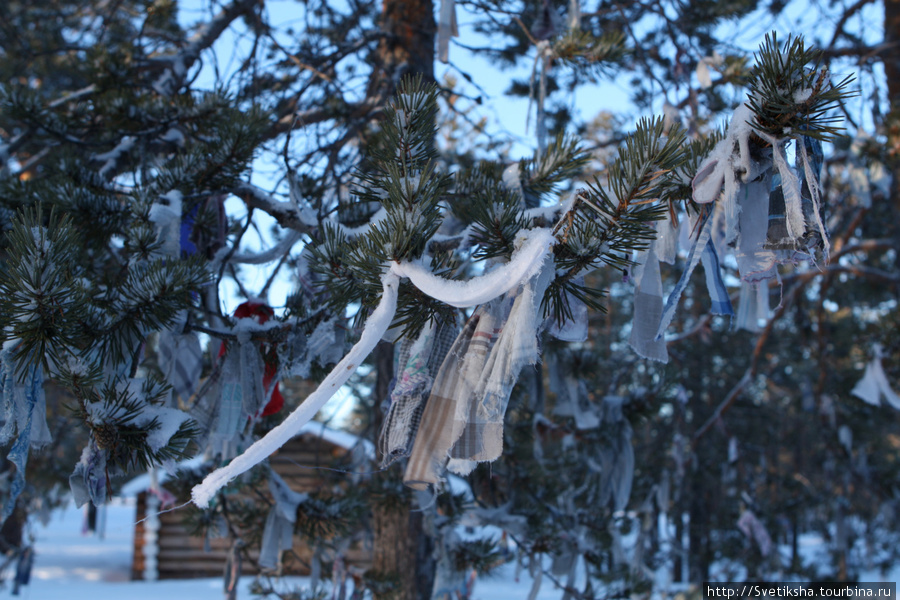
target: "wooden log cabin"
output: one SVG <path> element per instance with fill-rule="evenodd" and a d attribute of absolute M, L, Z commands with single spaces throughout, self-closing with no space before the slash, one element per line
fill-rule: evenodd
<path fill-rule="evenodd" d="M 205 538 L 191 534 L 192 528 L 186 517 L 191 513 L 184 510 L 156 513 L 158 523 L 148 524 L 154 521 L 152 514 L 148 519 L 147 507 L 158 502 L 156 497 L 148 494 L 151 480 L 149 475 L 143 475 L 123 486 L 123 495 L 136 496 L 136 513 L 131 574 L 132 580 L 143 580 L 148 573 L 152 573 L 152 555 L 156 556 L 156 579 L 178 579 L 222 576 L 233 542 L 227 537 Z M 329 465 L 336 459 L 352 451 L 362 451 L 371 457 L 375 455 L 372 444 L 364 441 L 358 446 L 358 439 L 351 434 L 330 429 L 319 423 L 312 422 L 307 424 L 299 434 L 269 458 L 270 466 L 296 492 L 310 492 L 319 488 L 323 481 L 319 471 L 306 467 Z M 293 549 L 295 560 L 285 561 L 283 574 L 308 575 L 312 550 L 295 534 Z M 346 565 L 364 570 L 371 564 L 372 556 L 370 535 L 364 540 L 357 541 L 342 555 Z M 245 559 L 242 563 L 242 574 L 251 575 L 257 572 L 254 563 Z M 195 459 L 182 464 L 186 468 L 198 467 L 202 461 Z M 176 506 L 186 503 L 187 498 L 175 498 Z M 160 484 L 168 476 L 159 471 Z M 250 555 L 255 559 L 257 554 L 254 550 Z M 156 536 L 151 535 L 156 528 Z"/>

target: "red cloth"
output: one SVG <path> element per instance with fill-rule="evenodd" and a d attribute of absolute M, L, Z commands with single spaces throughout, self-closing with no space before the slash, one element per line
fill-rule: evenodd
<path fill-rule="evenodd" d="M 251 301 L 247 301 L 239 305 L 234 312 L 234 318 L 255 318 L 260 325 L 266 322 L 275 315 L 273 309 L 264 303 Z M 262 416 L 268 416 L 278 412 L 283 408 L 284 399 L 280 391 L 278 382 L 276 382 L 269 401 L 262 412 Z M 263 386 L 267 391 L 277 373 L 277 363 L 266 361 L 263 377 Z M 219 358 L 225 354 L 225 343 L 220 347 Z"/>

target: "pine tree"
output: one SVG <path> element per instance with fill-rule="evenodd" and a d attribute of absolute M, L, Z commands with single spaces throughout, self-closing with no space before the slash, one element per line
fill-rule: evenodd
<path fill-rule="evenodd" d="M 850 79 L 832 78 L 825 61 L 851 53 L 841 46 L 853 8 L 823 55 L 798 37 L 766 39 L 754 58 L 723 50 L 714 28 L 752 13 L 752 3 L 679 4 L 677 20 L 640 3 L 569 7 L 566 24 L 548 1 L 474 8 L 477 30 L 504 42 L 483 50 L 503 65 L 533 64 L 531 82 L 513 82 L 509 91 L 535 99 L 537 134 L 534 157 L 510 164 L 509 156 L 477 151 L 459 155 L 435 141 L 461 94 L 435 83 L 434 57 L 452 33 L 453 3 L 442 6 L 439 26 L 431 2 L 407 0 L 339 6 L 307 2 L 303 31 L 278 30 L 261 2 L 232 0 L 195 28 L 180 24 L 178 3 L 136 0 L 116 4 L 55 2 L 38 8 L 15 1 L 0 7 L 0 20 L 26 26 L 4 29 L 0 65 L 0 202 L 2 206 L 3 442 L 10 444 L 10 497 L 3 516 L 23 507 L 27 450 L 49 442 L 42 388 L 51 382 L 68 390 L 66 418 L 88 435 L 69 480 L 77 502 L 104 502 L 120 475 L 207 450 L 224 463 L 259 436 L 287 436 L 299 417 L 274 430 L 278 379 L 313 378 L 338 388 L 373 350 L 376 371 L 367 403 L 372 434 L 386 427 L 392 400 L 414 348 L 494 318 L 505 333 L 495 344 L 523 354 L 495 378 L 505 458 L 470 475 L 473 498 L 439 497 L 439 512 L 416 513 L 404 459 L 365 486 L 376 531 L 376 562 L 365 583 L 376 597 L 425 598 L 439 584 L 412 580 L 427 529 L 434 529 L 439 581 L 496 566 L 504 554 L 494 541 L 461 542 L 453 533 L 463 516 L 503 527 L 536 573 L 550 555 L 548 576 L 582 598 L 650 585 L 649 570 L 680 560 L 681 515 L 690 514 L 691 581 L 707 578 L 712 561 L 727 558 L 766 574 L 774 567 L 761 547 L 735 545 L 739 502 L 771 525 L 780 513 L 805 531 L 819 505 L 798 509 L 776 493 L 762 460 L 783 461 L 784 431 L 758 451 L 720 466 L 722 440 L 707 442 L 731 411 L 750 415 L 730 440 L 752 438 L 768 419 L 804 423 L 801 393 L 807 381 L 820 412 L 835 388 L 845 395 L 865 348 L 853 340 L 857 319 L 827 313 L 827 293 L 843 276 L 896 289 L 896 239 L 887 219 L 862 221 L 868 207 L 851 216 L 839 203 L 841 163 L 827 163 L 828 178 L 818 177 L 818 141 L 841 143 L 836 112 L 850 96 Z M 738 190 L 752 189 L 783 209 L 784 233 L 769 250 L 808 254 L 822 269 L 784 266 L 785 298 L 761 332 L 715 331 L 714 342 L 695 343 L 710 327 L 705 289 L 686 284 L 668 368 L 640 362 L 624 343 L 634 301 L 622 282 L 648 270 L 665 222 L 693 222 L 693 240 Z M 565 93 L 604 76 L 632 74 L 635 105 L 643 111 L 658 107 L 668 85 L 676 88 L 667 118 L 647 117 L 598 141 L 592 156 L 588 129 L 575 136 Z M 845 443 L 849 456 L 834 453 L 834 440 L 806 430 L 810 449 L 795 449 L 797 463 L 828 455 L 815 486 L 841 472 L 844 491 L 894 467 L 889 457 L 863 469 L 858 458 L 879 453 Z M 360 512 L 359 495 L 339 494 L 302 504 L 300 528 L 309 539 L 343 535 L 355 527 L 332 516 Z M 197 501 L 212 507 L 196 517 L 207 524 L 222 516 L 259 527 L 267 509 L 207 485 Z M 227 29 L 255 40 L 238 67 L 204 91 L 196 78 L 204 63 L 222 60 L 214 49 Z M 255 298 L 285 266 L 297 273 L 297 292 L 277 314 Z M 840 306 L 874 306 L 878 322 L 897 316 L 882 288 L 842 294 Z M 253 174 L 260 156 L 277 156 L 278 181 L 265 190 Z M 828 523 L 874 513 L 873 502 L 828 507 Z M 223 314 L 219 294 L 232 282 L 247 299 L 243 313 Z M 877 414 L 848 403 L 850 428 L 877 430 Z M 247 251 L 252 231 L 275 225 L 269 251 Z M 274 263 L 262 288 L 252 290 L 247 267 Z M 234 460 L 220 483 L 261 459 L 266 452 Z M 654 531 L 654 516 L 674 521 L 677 543 Z M 584 559 L 589 576 L 582 590 L 573 590 L 573 565 Z M 864 152 L 894 166 L 892 147 L 875 143 Z M 796 340 L 820 358 L 814 371 L 793 351 Z M 882 336 L 888 372 L 896 372 L 897 347 Z M 773 357 L 785 356 L 794 370 L 783 381 Z M 534 362 L 541 343 L 550 395 Z M 711 130 L 716 117 L 734 116 L 726 133 Z M 311 419 L 327 393 L 298 412 Z M 834 562 L 848 575 L 846 542 Z M 767 399 L 792 389 L 793 405 Z M 733 356 L 734 344 L 752 344 L 749 356 Z M 788 166 L 787 147 L 797 154 L 798 175 Z M 200 361 L 198 333 L 211 339 Z M 621 540 L 633 529 L 638 541 L 627 549 Z M 398 454 L 416 453 L 413 436 Z M 871 269 L 852 259 L 867 251 Z M 259 472 L 240 484 L 262 486 Z M 870 485 L 878 502 L 890 494 Z M 806 336 L 813 316 L 818 339 Z M 686 127 L 671 116 L 683 108 Z"/>

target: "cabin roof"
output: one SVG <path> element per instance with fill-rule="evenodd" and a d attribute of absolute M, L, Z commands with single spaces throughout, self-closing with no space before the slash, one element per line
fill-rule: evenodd
<path fill-rule="evenodd" d="M 360 438 L 354 434 L 333 429 L 320 422 L 313 421 L 305 423 L 295 438 L 307 435 L 316 437 L 326 442 L 349 451 L 361 444 L 367 457 L 374 460 L 375 456 L 375 448 L 371 442 Z M 132 479 L 123 485 L 119 493 L 121 497 L 132 497 L 148 490 L 151 485 L 151 477 L 149 473 L 145 473 Z M 195 469 L 203 465 L 206 459 L 202 454 L 176 464 L 172 472 Z M 161 468 L 157 473 L 158 483 L 162 484 L 170 478 L 172 474 Z"/>

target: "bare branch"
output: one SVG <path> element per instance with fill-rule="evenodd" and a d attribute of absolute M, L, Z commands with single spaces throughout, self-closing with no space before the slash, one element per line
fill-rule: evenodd
<path fill-rule="evenodd" d="M 254 6 L 258 4 L 258 0 L 234 0 L 210 21 L 199 28 L 180 51 L 172 55 L 164 57 L 158 60 L 167 64 L 166 69 L 153 85 L 154 89 L 162 95 L 168 95 L 174 93 L 183 85 L 187 74 L 199 58 L 202 51 L 212 46 L 220 36 L 237 18 L 251 10 Z"/>

